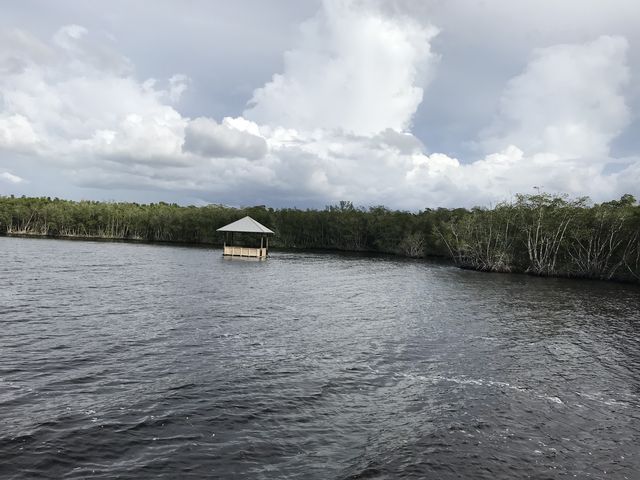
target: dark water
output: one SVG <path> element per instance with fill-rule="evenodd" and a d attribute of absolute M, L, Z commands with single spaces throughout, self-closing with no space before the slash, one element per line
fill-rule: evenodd
<path fill-rule="evenodd" d="M 262 479 L 459 478 L 640 478 L 640 288 L 613 284 L 484 274 L 431 263 L 330 254 L 275 254 L 265 262 L 223 260 L 219 250 L 123 244 L 0 238 L 0 478 L 239 478 Z"/>

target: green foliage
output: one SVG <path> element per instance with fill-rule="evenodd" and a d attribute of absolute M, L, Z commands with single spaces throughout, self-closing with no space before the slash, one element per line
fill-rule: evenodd
<path fill-rule="evenodd" d="M 248 214 L 277 232 L 269 245 L 284 248 L 381 252 L 412 257 L 449 256 L 459 267 L 498 272 L 526 272 L 532 274 L 640 281 L 640 208 L 632 195 L 624 195 L 620 199 L 592 206 L 586 198 L 572 199 L 562 196 L 539 193 L 535 195 L 517 195 L 513 203 L 502 203 L 493 208 L 453 209 L 426 209 L 420 212 L 394 211 L 381 206 L 361 208 L 345 200 L 321 210 L 275 209 L 259 206 L 239 209 L 217 205 L 183 207 L 162 202 L 150 204 L 61 200 L 57 198 L 0 197 L 0 234 L 197 243 L 220 245 L 224 237 L 215 230 Z M 244 241 L 240 236 L 233 240 Z"/>
<path fill-rule="evenodd" d="M 424 214 L 388 210 L 383 207 L 357 208 L 351 202 L 343 201 L 336 205 L 327 206 L 324 210 L 272 209 L 260 206 L 239 209 L 216 205 L 183 207 L 166 203 L 148 204 L 58 200 L 60 199 L 0 197 L 0 234 L 113 239 L 215 244 L 220 245 L 224 238 L 215 229 L 248 215 L 271 228 L 277 233 L 269 244 L 283 248 L 324 249 L 379 252 L 402 254 L 407 251 L 407 238 L 412 240 L 410 251 L 411 256 L 444 255 L 445 251 L 437 241 L 429 243 L 429 239 L 433 240 L 432 223 Z M 244 241 L 239 234 L 233 241 Z"/>
<path fill-rule="evenodd" d="M 440 230 L 443 240 L 456 264 L 463 268 L 494 272 L 509 272 L 518 269 L 515 260 L 516 250 L 513 245 L 516 240 L 516 233 L 514 227 L 516 221 L 517 209 L 507 204 L 502 204 L 491 210 L 475 208 L 468 214 L 455 217 L 444 226 L 444 231 Z"/>
<path fill-rule="evenodd" d="M 453 216 L 449 221 L 439 224 L 437 230 L 446 245 L 453 260 L 461 267 L 487 271 L 512 271 L 544 276 L 566 276 L 596 279 L 634 281 L 640 280 L 640 208 L 632 195 L 625 195 L 619 200 L 590 206 L 587 198 L 570 199 L 565 196 L 543 194 L 533 195 L 517 195 L 512 204 L 501 204 L 491 210 L 479 209 Z"/>

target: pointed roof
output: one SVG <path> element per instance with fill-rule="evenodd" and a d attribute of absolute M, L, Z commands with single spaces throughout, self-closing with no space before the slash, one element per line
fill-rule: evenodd
<path fill-rule="evenodd" d="M 268 228 L 258 222 L 249 216 L 245 216 L 245 217 L 220 228 L 216 231 L 223 232 L 235 232 L 252 233 L 273 234 L 274 232 Z"/>

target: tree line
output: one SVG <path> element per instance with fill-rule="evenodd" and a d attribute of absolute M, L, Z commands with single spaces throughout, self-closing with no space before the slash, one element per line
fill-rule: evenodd
<path fill-rule="evenodd" d="M 618 200 L 593 205 L 587 198 L 571 199 L 565 196 L 540 193 L 535 195 L 517 195 L 513 201 L 499 204 L 491 208 L 426 209 L 418 212 L 391 210 L 381 206 L 363 208 L 344 201 L 321 210 L 288 208 L 274 209 L 263 206 L 236 208 L 219 205 L 198 207 L 164 203 L 143 204 L 116 202 L 72 201 L 55 198 L 0 196 L 0 234 L 172 242 L 221 245 L 224 239 L 215 229 L 248 215 L 276 231 L 271 246 L 295 249 L 323 249 L 385 253 L 418 258 L 432 256 L 450 257 L 459 267 L 494 272 L 522 272 L 545 276 L 563 276 L 640 282 L 640 207 L 632 195 L 624 195 Z"/>

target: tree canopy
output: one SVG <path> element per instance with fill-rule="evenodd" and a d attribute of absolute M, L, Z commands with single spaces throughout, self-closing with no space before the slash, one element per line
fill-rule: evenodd
<path fill-rule="evenodd" d="M 0 234 L 172 242 L 220 245 L 224 238 L 215 230 L 248 214 L 276 232 L 271 246 L 295 249 L 318 249 L 376 252 L 413 257 L 448 256 L 460 267 L 486 271 L 525 272 L 532 274 L 640 281 L 640 207 L 632 195 L 623 195 L 620 199 L 592 205 L 587 198 L 571 199 L 565 196 L 540 193 L 535 195 L 517 195 L 512 202 L 499 204 L 492 208 L 454 209 L 427 209 L 417 212 L 389 210 L 383 206 L 357 207 L 345 200 L 320 210 L 291 208 L 274 209 L 263 206 L 241 208 L 213 205 L 198 207 L 163 203 L 144 204 L 116 202 L 72 201 L 46 197 L 0 197 Z"/>

